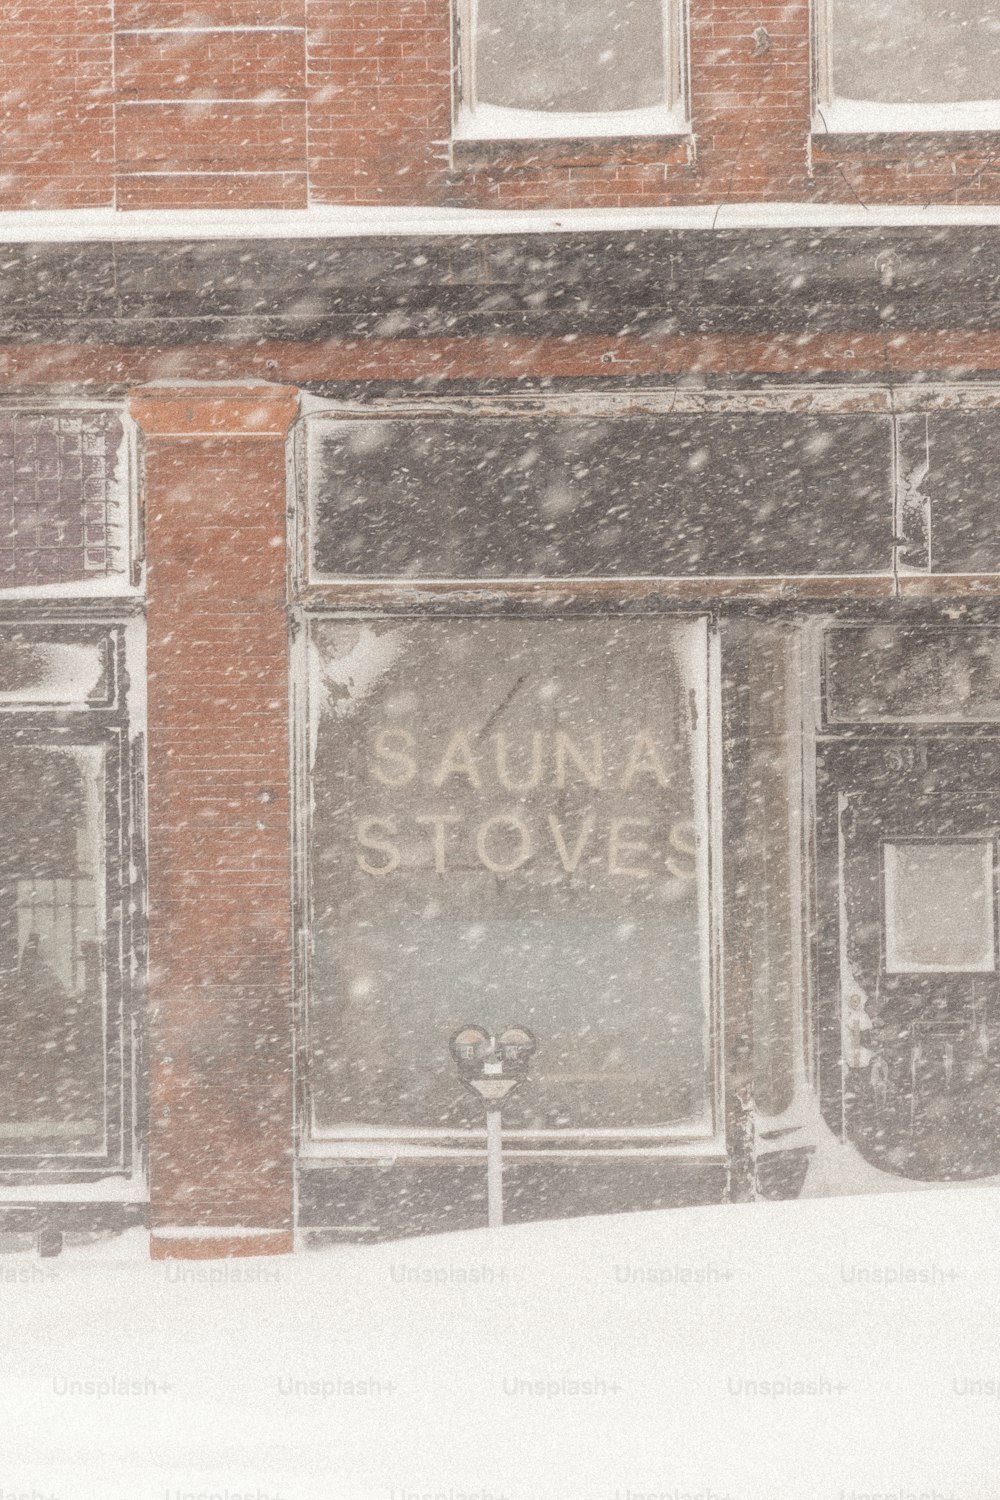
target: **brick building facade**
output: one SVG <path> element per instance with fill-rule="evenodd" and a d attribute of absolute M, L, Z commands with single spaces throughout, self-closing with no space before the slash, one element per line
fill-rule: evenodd
<path fill-rule="evenodd" d="M 56 1245 L 61 1234 L 148 1223 L 154 1256 L 283 1252 L 297 1235 L 382 1236 L 482 1221 L 483 1128 L 447 1053 L 457 1024 L 529 1024 L 540 1050 L 506 1123 L 509 1215 L 528 1218 L 929 1181 L 981 1180 L 999 1171 L 1000 1017 L 996 857 L 1000 725 L 998 185 L 999 108 L 976 89 L 995 39 L 970 13 L 925 48 L 893 4 L 642 0 L 525 12 L 515 36 L 507 0 L 75 0 L 53 8 L 11 1 L 1 65 L 0 746 L 9 792 L 0 858 L 0 1024 L 5 1028 L 0 1227 Z"/>
<path fill-rule="evenodd" d="M 739 202 L 993 204 L 997 198 L 996 119 L 991 129 L 829 133 L 822 127 L 817 9 L 806 0 L 748 8 L 741 0 L 691 0 L 680 20 L 685 121 L 671 137 L 495 141 L 456 138 L 452 130 L 459 51 L 452 0 L 211 0 L 198 4 L 179 0 L 66 0 L 55 17 L 49 6 L 9 0 L 2 85 L 4 148 L 0 203 L 8 209 L 302 208 L 311 205 L 394 204 L 508 208 L 641 207 Z"/>

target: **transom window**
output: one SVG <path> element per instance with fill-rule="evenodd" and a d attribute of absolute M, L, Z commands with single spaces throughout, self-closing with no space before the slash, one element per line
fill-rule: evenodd
<path fill-rule="evenodd" d="M 836 132 L 944 129 L 995 129 L 1000 123 L 1000 8 L 977 0 L 820 0 L 817 128 Z"/>
<path fill-rule="evenodd" d="M 457 135 L 469 138 L 523 138 L 672 133 L 686 128 L 681 100 L 679 0 L 507 0 L 462 0 L 459 8 L 461 88 Z"/>

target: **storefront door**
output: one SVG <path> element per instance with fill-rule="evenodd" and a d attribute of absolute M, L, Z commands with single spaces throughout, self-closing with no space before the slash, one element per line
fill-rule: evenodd
<path fill-rule="evenodd" d="M 1000 981 L 998 977 L 997 869 L 1000 832 L 1000 740 L 987 722 L 996 710 L 997 632 L 932 630 L 839 632 L 839 658 L 828 661 L 828 698 L 841 722 L 854 717 L 854 729 L 834 732 L 819 746 L 817 795 L 820 987 L 824 1107 L 829 1124 L 876 1166 L 903 1176 L 928 1180 L 973 1178 L 994 1173 L 1000 1156 Z"/>

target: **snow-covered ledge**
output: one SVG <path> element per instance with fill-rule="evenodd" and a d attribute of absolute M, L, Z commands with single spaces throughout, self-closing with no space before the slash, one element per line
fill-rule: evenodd
<path fill-rule="evenodd" d="M 627 110 L 577 112 L 524 109 L 477 103 L 474 109 L 463 103 L 456 120 L 454 136 L 456 141 L 518 141 L 532 142 L 549 139 L 587 140 L 604 137 L 633 137 L 684 136 L 691 130 L 686 111 L 682 104 L 671 107 L 665 104 Z"/>
<path fill-rule="evenodd" d="M 49 210 L 0 212 L 0 241 L 8 244 L 49 242 L 244 239 L 275 239 L 532 234 L 567 232 L 633 232 L 641 230 L 743 230 L 1000 226 L 1000 205 L 846 205 L 786 202 L 782 203 L 730 203 L 692 207 L 658 207 L 627 209 L 489 210 L 394 206 L 326 206 L 284 211 L 228 210 Z"/>
<path fill-rule="evenodd" d="M 859 134 L 989 132 L 1000 131 L 1000 100 L 986 100 L 945 103 L 886 102 L 835 98 L 818 106 L 812 128 L 814 134 Z"/>

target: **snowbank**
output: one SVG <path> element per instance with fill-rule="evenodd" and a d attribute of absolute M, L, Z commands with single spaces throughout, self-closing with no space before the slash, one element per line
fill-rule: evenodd
<path fill-rule="evenodd" d="M 47 1261 L 15 1254 L 0 1258 L 5 1363 L 0 1384 L 0 1492 L 80 1500 L 178 1500 L 184 1496 L 296 1500 L 413 1500 L 417 1496 L 519 1500 L 636 1500 L 650 1496 L 707 1500 L 856 1500 L 869 1495 L 995 1500 L 1000 1404 L 997 1241 L 998 1189 L 959 1193 L 905 1192 L 890 1196 L 685 1210 L 462 1233 L 371 1247 L 347 1246 L 276 1260 L 150 1263 L 141 1233 Z"/>

